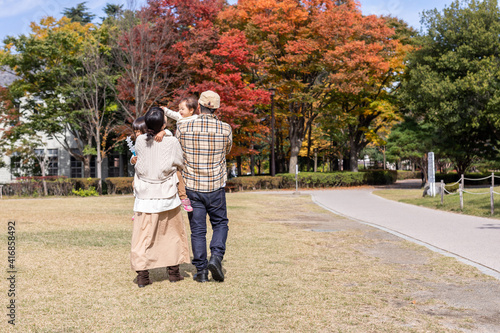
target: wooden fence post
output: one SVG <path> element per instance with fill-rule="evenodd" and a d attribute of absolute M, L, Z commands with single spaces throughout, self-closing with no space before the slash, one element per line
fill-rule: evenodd
<path fill-rule="evenodd" d="M 441 205 L 445 204 L 444 203 L 444 191 L 445 189 L 444 180 L 441 180 Z"/>
<path fill-rule="evenodd" d="M 459 186 L 460 205 L 460 208 L 462 212 L 463 210 L 463 191 L 461 183 Z"/>
<path fill-rule="evenodd" d="M 490 187 L 490 193 L 491 209 L 491 214 L 493 217 L 494 213 L 494 198 L 493 187 Z"/>

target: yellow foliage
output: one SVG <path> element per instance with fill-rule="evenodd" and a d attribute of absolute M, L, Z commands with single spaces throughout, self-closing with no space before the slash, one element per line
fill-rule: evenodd
<path fill-rule="evenodd" d="M 30 23 L 30 27 L 32 30 L 32 35 L 38 38 L 42 39 L 47 37 L 49 32 L 67 32 L 79 36 L 78 40 L 80 43 L 85 39 L 84 37 L 88 36 L 91 31 L 97 27 L 93 23 L 87 23 L 86 25 L 82 25 L 78 22 L 73 22 L 68 18 L 63 16 L 60 20 L 56 20 L 53 16 L 46 16 L 40 20 L 39 24 L 32 22 Z"/>

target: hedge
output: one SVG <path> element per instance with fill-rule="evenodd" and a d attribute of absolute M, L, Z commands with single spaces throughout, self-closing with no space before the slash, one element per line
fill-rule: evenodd
<path fill-rule="evenodd" d="M 414 179 L 421 179 L 421 171 L 410 171 L 398 170 L 397 173 L 397 180 Z"/>
<path fill-rule="evenodd" d="M 390 170 L 371 170 L 360 172 L 340 172 L 324 173 L 302 172 L 298 174 L 298 186 L 301 188 L 317 188 L 347 186 L 372 185 L 380 185 L 391 184 L 395 182 L 397 178 L 397 172 Z M 295 188 L 295 174 L 279 174 L 274 177 L 268 176 L 246 176 L 234 178 L 228 181 L 226 187 L 231 190 L 256 190 L 258 189 Z"/>
<path fill-rule="evenodd" d="M 73 195 L 72 190 L 75 189 L 77 190 L 82 189 L 87 190 L 90 186 L 97 187 L 99 179 L 93 178 L 84 179 L 82 178 L 67 178 L 63 176 L 49 176 L 45 178 L 47 186 L 48 195 L 59 196 L 64 196 Z M 44 195 L 43 184 L 43 177 L 19 177 L 16 182 L 3 185 L 3 195 L 10 196 L 24 196 L 35 197 Z"/>
<path fill-rule="evenodd" d="M 82 190 L 87 190 L 91 187 L 98 188 L 99 178 L 72 178 L 70 179 L 73 183 L 74 189 L 77 190 L 84 189 Z"/>
<path fill-rule="evenodd" d="M 133 193 L 133 188 L 132 184 L 134 178 L 132 177 L 111 177 L 106 179 L 105 181 L 107 185 L 107 193 L 110 194 L 128 194 Z"/>

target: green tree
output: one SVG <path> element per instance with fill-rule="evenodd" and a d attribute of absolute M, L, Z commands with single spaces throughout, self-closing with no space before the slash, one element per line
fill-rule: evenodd
<path fill-rule="evenodd" d="M 108 18 L 112 18 L 117 19 L 123 14 L 123 5 L 120 5 L 107 3 L 103 10 L 105 14 L 106 14 Z"/>
<path fill-rule="evenodd" d="M 9 87 L 9 93 L 19 113 L 17 117 L 18 121 L 10 121 L 8 129 L 16 127 L 16 131 L 28 131 L 42 133 L 59 141 L 63 148 L 76 159 L 84 162 L 85 178 L 90 176 L 90 157 L 88 153 L 94 145 L 92 132 L 84 126 L 81 117 L 82 104 L 75 97 L 75 89 L 68 89 L 68 85 L 73 81 L 75 70 L 82 68 L 81 55 L 84 49 L 84 42 L 91 37 L 91 33 L 95 28 L 91 23 L 84 26 L 65 17 L 58 21 L 51 17 L 46 17 L 41 20 L 40 24 L 31 23 L 32 34 L 13 37 L 7 37 L 4 41 L 5 47 L 0 53 L 0 65 L 7 66 L 13 70 L 18 78 Z"/>
<path fill-rule="evenodd" d="M 118 106 L 114 98 L 114 87 L 118 74 L 113 66 L 108 30 L 106 25 L 102 25 L 99 29 L 95 29 L 86 38 L 79 56 L 80 67 L 74 67 L 69 81 L 64 86 L 66 90 L 65 95 L 69 97 L 65 100 L 72 103 L 74 116 L 80 120 L 72 125 L 84 131 L 88 137 L 91 137 L 95 148 L 96 162 L 96 175 L 99 180 L 98 192 L 102 194 L 102 162 L 107 152 L 116 147 L 121 141 L 116 139 L 112 144 L 109 139 L 119 124 L 124 122 L 118 118 L 117 112 Z"/>
<path fill-rule="evenodd" d="M 500 137 L 500 13 L 497 0 L 487 0 L 481 1 L 471 0 L 462 2 L 457 0 L 440 12 L 435 9 L 423 13 L 423 22 L 427 29 L 427 33 L 418 38 L 419 48 L 409 57 L 407 74 L 402 84 L 401 98 L 409 113 L 435 127 L 441 138 L 436 142 L 444 153 L 451 159 L 459 173 L 464 173 L 477 158 L 496 155 L 494 148 Z"/>
<path fill-rule="evenodd" d="M 90 12 L 89 11 L 87 5 L 86 7 L 86 2 L 78 3 L 76 7 L 72 7 L 66 8 L 63 10 L 62 14 L 68 18 L 73 22 L 78 22 L 82 24 L 83 25 L 89 23 L 91 23 L 95 15 Z"/>
<path fill-rule="evenodd" d="M 427 153 L 434 150 L 436 146 L 437 136 L 436 130 L 428 123 L 417 122 L 417 121 L 411 118 L 406 118 L 403 122 L 393 127 L 392 131 L 387 140 L 386 149 L 387 160 L 396 162 L 404 160 L 410 161 L 415 166 L 421 169 L 424 174 L 424 179 L 427 179 Z"/>

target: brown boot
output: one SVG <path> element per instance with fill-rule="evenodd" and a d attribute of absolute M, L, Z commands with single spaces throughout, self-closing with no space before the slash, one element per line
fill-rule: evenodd
<path fill-rule="evenodd" d="M 139 288 L 142 288 L 146 286 L 147 285 L 152 284 L 149 278 L 149 271 L 147 270 L 143 270 L 141 271 L 136 271 L 138 275 L 137 276 L 137 283 Z"/>
<path fill-rule="evenodd" d="M 179 269 L 179 265 L 174 265 L 176 266 L 168 266 L 167 269 L 168 274 L 170 283 L 171 282 L 177 282 L 183 280 L 184 278 L 185 277 L 181 276 Z"/>

